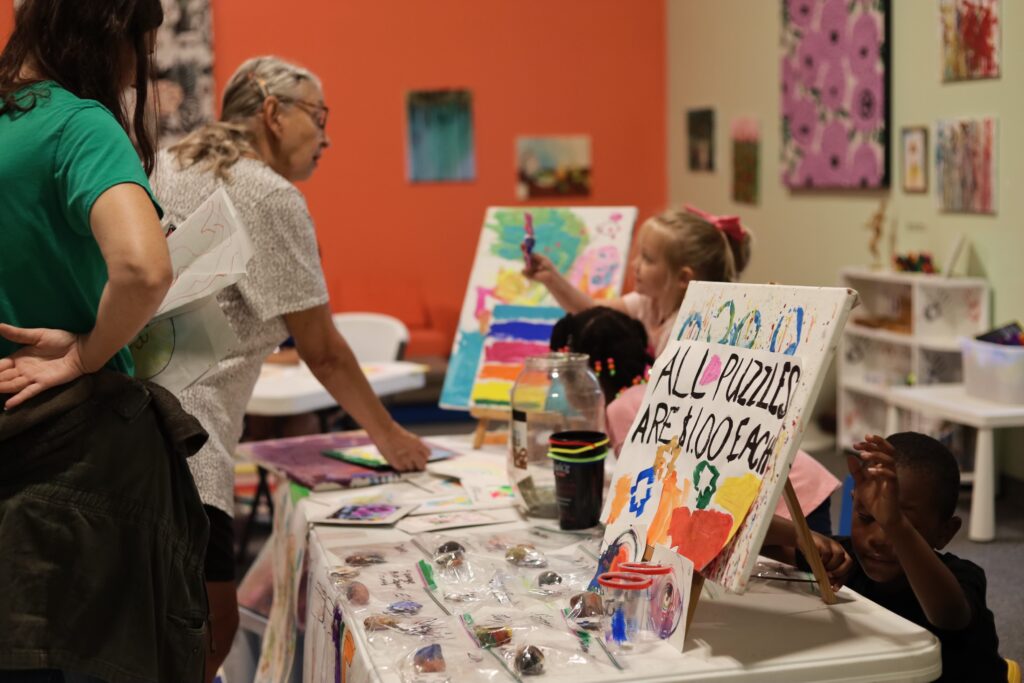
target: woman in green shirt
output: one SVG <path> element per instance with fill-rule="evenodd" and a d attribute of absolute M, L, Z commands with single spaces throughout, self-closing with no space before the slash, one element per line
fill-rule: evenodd
<path fill-rule="evenodd" d="M 154 166 L 154 143 L 144 124 L 149 94 L 150 56 L 163 13 L 160 0 L 25 0 L 16 11 L 14 30 L 0 57 L 0 402 L 0 584 L 0 681 L 79 681 L 83 675 L 110 682 L 202 680 L 206 611 L 201 562 L 209 528 L 184 458 L 199 449 L 207 435 L 167 392 L 131 379 L 133 365 L 125 347 L 152 317 L 171 283 L 170 257 L 147 176 Z M 123 103 L 128 86 L 137 91 L 132 112 Z"/>

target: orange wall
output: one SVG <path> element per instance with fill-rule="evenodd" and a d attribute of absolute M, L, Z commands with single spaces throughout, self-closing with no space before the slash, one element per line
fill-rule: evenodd
<path fill-rule="evenodd" d="M 454 330 L 486 206 L 515 203 L 515 137 L 520 134 L 591 134 L 594 188 L 589 204 L 638 204 L 641 217 L 661 209 L 666 197 L 665 121 L 665 9 L 662 0 L 390 0 L 214 1 L 215 73 L 219 92 L 234 69 L 247 57 L 271 52 L 303 64 L 322 77 L 331 114 L 328 129 L 332 144 L 314 177 L 303 185 L 317 228 L 334 310 L 377 310 L 397 315 L 413 326 L 422 322 L 423 310 L 450 335 Z M 477 177 L 472 183 L 412 185 L 406 182 L 404 96 L 408 90 L 464 86 L 473 92 Z"/>
<path fill-rule="evenodd" d="M 211 0 L 214 8 L 215 72 L 218 94 L 234 69 L 246 58 L 271 52 L 305 65 L 322 77 L 331 112 L 328 131 L 333 143 L 313 178 L 303 185 L 317 228 L 334 310 L 377 310 L 398 315 L 414 328 L 430 322 L 451 338 L 462 299 L 486 206 L 515 202 L 515 137 L 520 134 L 591 134 L 594 179 L 589 204 L 637 204 L 643 217 L 661 209 L 666 199 L 665 116 L 665 8 L 663 0 L 344 0 Z M 477 177 L 472 183 L 412 185 L 406 182 L 404 96 L 407 90 L 460 87 L 473 91 Z M 10 30 L 10 4 L 0 1 L 0 35 Z"/>

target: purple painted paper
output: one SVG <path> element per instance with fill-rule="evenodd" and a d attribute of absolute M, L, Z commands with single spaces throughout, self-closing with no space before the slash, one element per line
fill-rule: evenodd
<path fill-rule="evenodd" d="M 789 188 L 881 188 L 889 185 L 888 108 L 886 83 L 888 78 L 888 0 L 782 0 L 783 23 L 780 71 L 782 131 L 782 181 Z"/>
<path fill-rule="evenodd" d="M 311 489 L 335 486 L 340 487 L 350 486 L 354 480 L 364 478 L 368 481 L 381 476 L 376 470 L 323 456 L 323 451 L 372 444 L 371 439 L 363 432 L 339 432 L 243 443 L 238 446 L 239 455 L 244 459 L 251 461 L 270 470 L 284 474 L 297 483 Z"/>

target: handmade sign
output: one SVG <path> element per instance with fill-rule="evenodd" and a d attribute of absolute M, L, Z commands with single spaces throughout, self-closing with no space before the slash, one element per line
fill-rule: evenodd
<path fill-rule="evenodd" d="M 693 561 L 695 571 L 733 591 L 743 591 L 783 488 L 804 427 L 804 410 L 813 403 L 842 328 L 857 298 L 850 289 L 745 285 L 697 282 L 690 286 L 669 343 L 652 368 L 644 402 L 625 440 L 602 517 L 608 528 L 604 543 L 608 549 L 622 537 L 624 526 L 634 530 L 636 555 L 661 543 Z"/>
<path fill-rule="evenodd" d="M 548 307 L 556 305 L 554 300 L 543 285 L 529 280 L 522 274 L 524 264 L 522 246 L 526 236 L 527 213 L 532 221 L 534 243 L 530 253 L 544 255 L 578 288 L 596 300 L 614 298 L 620 294 L 637 210 L 632 207 L 605 207 L 511 208 L 493 207 L 487 211 L 461 312 L 440 402 L 443 408 L 469 410 L 486 337 L 495 319 L 494 308 L 500 304 L 533 307 Z"/>

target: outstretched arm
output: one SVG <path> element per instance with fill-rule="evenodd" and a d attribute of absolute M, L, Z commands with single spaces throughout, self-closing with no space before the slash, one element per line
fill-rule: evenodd
<path fill-rule="evenodd" d="M 295 341 L 298 354 L 339 405 L 364 428 L 389 463 L 399 471 L 424 470 L 430 449 L 417 437 L 398 425 L 384 407 L 368 382 L 349 346 L 334 325 L 329 308 L 326 304 L 306 310 L 284 315 L 286 324 Z"/>
<path fill-rule="evenodd" d="M 550 259 L 542 254 L 534 253 L 531 257 L 529 265 L 522 270 L 523 275 L 529 279 L 539 282 L 545 286 L 559 305 L 568 313 L 575 314 L 597 305 L 606 306 L 622 312 L 626 312 L 621 299 L 615 299 L 596 301 L 573 285 L 559 272 Z"/>

